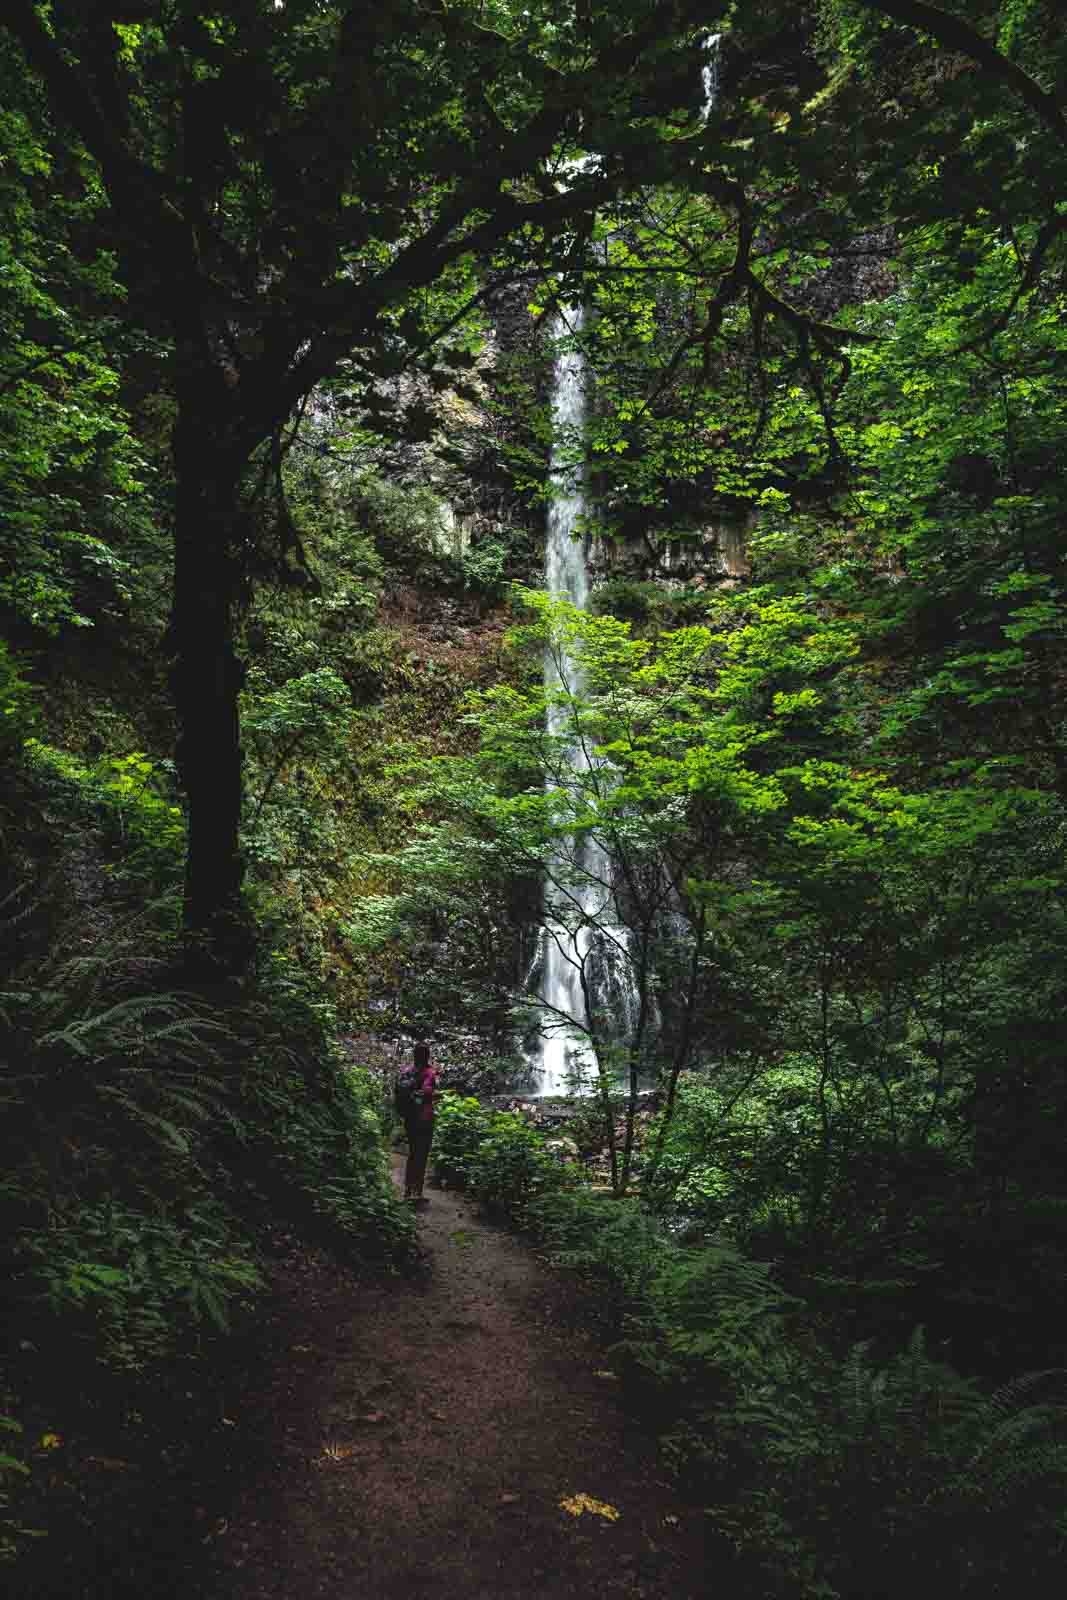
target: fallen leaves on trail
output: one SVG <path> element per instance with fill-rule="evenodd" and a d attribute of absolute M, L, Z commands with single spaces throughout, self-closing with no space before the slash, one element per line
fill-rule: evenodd
<path fill-rule="evenodd" d="M 432 1409 L 428 1414 L 431 1419 L 439 1422 L 443 1422 L 447 1421 L 447 1416 L 442 1410 Z"/>
<path fill-rule="evenodd" d="M 357 1420 L 366 1424 L 379 1424 L 387 1420 L 387 1414 L 381 1411 L 371 1411 L 360 1416 Z"/>
<path fill-rule="evenodd" d="M 521 1499 L 520 1495 L 513 1493 L 503 1493 L 498 1497 L 497 1504 L 502 1507 L 515 1505 L 519 1503 Z"/>
<path fill-rule="evenodd" d="M 323 1447 L 322 1460 L 337 1463 L 348 1459 L 356 1452 L 356 1446 L 349 1444 L 326 1443 Z"/>
<path fill-rule="evenodd" d="M 607 1369 L 595 1369 L 593 1375 L 598 1378 L 604 1380 L 612 1380 L 617 1381 L 618 1375 L 614 1371 Z"/>
<path fill-rule="evenodd" d="M 587 1512 L 598 1515 L 609 1521 L 616 1521 L 619 1517 L 618 1508 L 608 1503 L 599 1501 L 583 1492 L 571 1497 L 564 1497 L 558 1504 L 572 1516 L 578 1517 Z"/>

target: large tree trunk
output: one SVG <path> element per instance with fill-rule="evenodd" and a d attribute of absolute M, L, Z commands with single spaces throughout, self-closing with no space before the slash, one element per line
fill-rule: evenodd
<path fill-rule="evenodd" d="M 172 681 L 178 725 L 177 766 L 188 801 L 188 841 L 184 910 L 189 965 L 203 973 L 222 975 L 238 971 L 247 961 L 250 949 L 249 925 L 242 904 L 243 869 L 239 840 L 242 782 L 238 697 L 244 673 L 233 643 L 240 586 L 242 534 L 239 489 L 247 453 L 235 449 L 233 419 L 219 393 L 219 374 L 210 371 L 181 385 L 174 441 L 176 492 L 174 600 L 171 623 Z"/>

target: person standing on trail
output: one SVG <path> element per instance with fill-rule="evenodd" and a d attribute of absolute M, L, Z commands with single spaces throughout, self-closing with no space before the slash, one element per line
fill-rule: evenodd
<path fill-rule="evenodd" d="M 409 1149 L 405 1173 L 405 1199 L 424 1203 L 423 1188 L 434 1127 L 434 1102 L 437 1074 L 431 1063 L 430 1048 L 427 1042 L 421 1040 L 414 1045 L 413 1066 L 399 1073 L 396 1086 L 396 1104 L 404 1122 Z"/>

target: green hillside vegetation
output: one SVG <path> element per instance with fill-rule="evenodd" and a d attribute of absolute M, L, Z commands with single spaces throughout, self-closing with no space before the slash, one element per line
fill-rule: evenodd
<path fill-rule="evenodd" d="M 948 1595 L 1053 1594 L 1065 1555 L 1067 1226 L 1065 1011 L 1067 786 L 1067 45 L 1053 0 L 761 0 L 712 13 L 690 4 L 402 3 L 381 10 L 316 1 L 12 3 L 0 23 L 0 1079 L 5 1338 L 0 1357 L 0 1562 L 23 1594 L 67 1593 L 95 1510 L 85 1460 L 101 1441 L 162 1433 L 261 1316 L 276 1255 L 296 1238 L 370 1274 L 411 1265 L 416 1226 L 391 1184 L 388 1064 L 420 1034 L 432 1037 L 451 1093 L 438 1120 L 436 1171 L 596 1291 L 626 1400 L 660 1436 L 663 1463 L 707 1513 L 748 1592 L 779 1596 L 886 1596 L 931 1578 Z M 590 998 L 593 1088 L 555 1139 L 537 1111 L 495 1110 L 539 1024 L 535 952 L 547 878 L 582 925 L 587 839 L 611 857 L 635 1024 Z M 588 612 L 542 590 L 554 355 L 578 346 L 591 374 L 588 425 L 561 445 L 586 474 L 594 587 Z M 545 651 L 581 663 L 568 682 L 546 687 Z M 702 111 L 700 65 L 711 61 L 719 92 Z M 560 336 L 555 312 L 579 304 L 586 318 Z"/>

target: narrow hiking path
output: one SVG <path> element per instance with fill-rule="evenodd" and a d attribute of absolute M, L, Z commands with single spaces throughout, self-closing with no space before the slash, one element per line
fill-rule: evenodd
<path fill-rule="evenodd" d="M 436 1189 L 419 1222 L 427 1269 L 414 1277 L 371 1286 L 293 1261 L 281 1282 L 276 1324 L 288 1354 L 244 1399 L 245 1414 L 229 1419 L 250 1441 L 229 1513 L 206 1534 L 210 1566 L 203 1594 L 219 1600 L 558 1600 L 603 1595 L 623 1600 L 694 1600 L 708 1592 L 704 1561 L 705 1517 L 674 1495 L 657 1465 L 653 1444 L 626 1420 L 593 1339 L 567 1315 L 568 1285 L 511 1237 L 493 1228 L 462 1197 Z M 618 1510 L 614 1521 L 589 1509 L 575 1516 L 559 1503 L 581 1494 Z"/>

